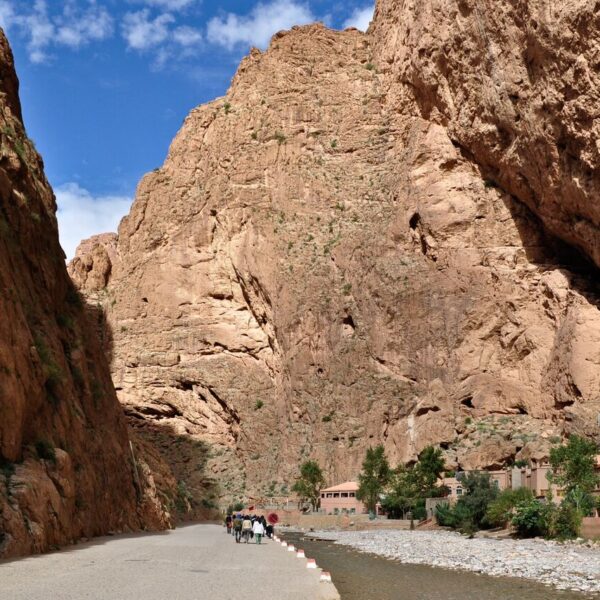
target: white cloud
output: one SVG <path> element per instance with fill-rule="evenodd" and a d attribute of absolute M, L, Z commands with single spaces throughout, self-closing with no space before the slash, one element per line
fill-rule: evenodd
<path fill-rule="evenodd" d="M 14 17 L 15 16 L 14 9 L 11 3 L 7 0 L 0 0 L 0 27 L 7 32 L 12 25 Z"/>
<path fill-rule="evenodd" d="M 35 63 L 43 63 L 49 59 L 51 46 L 61 45 L 76 48 L 91 42 L 106 39 L 112 34 L 113 28 L 112 18 L 105 8 L 97 5 L 95 0 L 90 0 L 84 8 L 79 7 L 74 0 L 67 0 L 60 5 L 60 10 L 52 12 L 46 0 L 37 0 L 26 9 L 19 7 L 18 11 L 13 0 L 0 0 L 0 24 L 5 29 L 17 29 L 27 38 L 27 47 L 30 60 Z"/>
<path fill-rule="evenodd" d="M 76 48 L 91 41 L 99 41 L 107 38 L 111 36 L 113 31 L 113 20 L 105 8 L 93 4 L 85 11 L 79 11 L 73 8 L 66 7 L 62 16 L 58 19 L 57 32 L 57 42 L 69 46 Z"/>
<path fill-rule="evenodd" d="M 192 5 L 198 1 L 196 0 L 129 0 L 139 4 L 143 4 L 148 6 L 155 7 L 165 10 L 170 11 L 175 11 L 190 7 Z"/>
<path fill-rule="evenodd" d="M 363 8 L 359 8 L 355 9 L 349 18 L 344 22 L 343 27 L 344 28 L 354 27 L 362 31 L 366 31 L 374 15 L 374 6 L 370 5 Z"/>
<path fill-rule="evenodd" d="M 122 27 L 122 32 L 129 48 L 137 50 L 146 50 L 159 45 L 166 41 L 169 35 L 169 27 L 175 20 L 173 16 L 167 13 L 151 18 L 149 9 L 145 9 L 135 13 L 129 13 L 124 16 Z"/>
<path fill-rule="evenodd" d="M 192 54 L 194 49 L 202 43 L 203 37 L 201 32 L 196 28 L 186 25 L 177 26 L 177 19 L 171 13 L 163 13 L 153 17 L 149 9 L 144 9 L 134 13 L 127 13 L 124 17 L 122 25 L 122 34 L 127 44 L 128 48 L 142 52 L 152 51 L 153 56 L 152 69 L 161 70 L 169 63 L 186 57 Z"/>
<path fill-rule="evenodd" d="M 241 16 L 233 13 L 229 13 L 223 17 L 215 17 L 209 21 L 207 31 L 208 40 L 212 43 L 226 47 L 230 50 L 239 45 L 254 46 L 265 48 L 273 34 L 283 29 L 288 29 L 295 25 L 300 25 L 314 22 L 316 19 L 307 4 L 290 0 L 274 0 L 268 4 L 260 2 L 253 8 L 249 14 Z"/>
<path fill-rule="evenodd" d="M 174 30 L 173 35 L 175 41 L 180 45 L 184 47 L 188 47 L 198 45 L 202 40 L 202 34 L 196 29 L 192 27 L 186 26 L 180 26 Z"/>
<path fill-rule="evenodd" d="M 55 189 L 58 207 L 57 217 L 59 225 L 60 241 L 68 260 L 72 259 L 79 243 L 83 240 L 97 234 L 116 231 L 120 220 L 128 213 L 132 203 L 132 198 L 123 196 L 103 196 L 95 197 L 88 191 L 75 183 L 67 183 Z"/>

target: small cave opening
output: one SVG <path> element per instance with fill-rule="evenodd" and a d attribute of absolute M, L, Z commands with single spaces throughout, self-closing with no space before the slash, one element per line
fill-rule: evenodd
<path fill-rule="evenodd" d="M 184 391 L 193 391 L 194 386 L 194 382 L 185 380 L 181 381 L 179 381 L 176 386 L 177 389 Z"/>
<path fill-rule="evenodd" d="M 418 408 L 415 414 L 416 417 L 422 416 L 431 412 L 438 412 L 441 410 L 440 407 L 436 406 L 428 406 L 424 407 Z"/>
<path fill-rule="evenodd" d="M 474 408 L 473 404 L 473 400 L 472 396 L 469 396 L 460 401 L 462 405 L 472 409 L 473 408 Z"/>
<path fill-rule="evenodd" d="M 355 331 L 356 327 L 355 323 L 351 315 L 347 314 L 344 318 L 342 322 L 343 330 L 344 335 L 348 337 L 353 335 Z"/>
<path fill-rule="evenodd" d="M 141 300 L 144 303 L 148 303 L 148 298 L 146 297 L 142 297 Z"/>
<path fill-rule="evenodd" d="M 419 225 L 421 221 L 420 214 L 416 211 L 411 217 L 409 221 L 409 226 L 412 230 L 416 230 Z"/>

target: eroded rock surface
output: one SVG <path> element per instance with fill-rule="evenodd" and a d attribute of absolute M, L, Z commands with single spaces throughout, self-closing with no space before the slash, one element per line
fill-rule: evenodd
<path fill-rule="evenodd" d="M 469 128 L 437 106 L 439 97 L 419 82 L 446 72 L 434 59 L 425 65 L 428 47 L 434 50 L 446 21 L 416 14 L 411 3 L 381 2 L 371 34 L 335 32 L 316 24 L 276 35 L 266 53 L 255 50 L 243 61 L 226 97 L 192 111 L 173 143 L 164 166 L 143 178 L 130 214 L 122 221 L 117 239 L 100 238 L 79 251 L 70 269 L 75 282 L 105 307 L 114 383 L 131 422 L 141 433 L 166 428 L 186 439 L 201 440 L 212 448 L 209 466 L 227 498 L 284 495 L 301 459 L 317 457 L 332 483 L 355 476 L 367 446 L 383 442 L 392 460 L 411 460 L 426 444 L 442 444 L 450 467 L 493 467 L 516 458 L 542 457 L 566 429 L 592 432 L 600 387 L 600 316 L 591 267 L 549 233 L 526 204 L 537 210 L 535 202 L 519 195 L 509 162 L 498 162 L 493 181 L 489 175 L 496 153 L 469 144 Z M 524 113 L 533 114 L 539 95 L 529 91 L 518 100 Z M 568 193 L 546 183 L 549 205 L 559 204 Z M 576 236 L 558 231 L 560 218 L 547 229 L 584 248 Z M 472 109 L 476 101 L 467 96 L 453 101 L 462 110 Z M 175 464 L 178 448 L 172 444 L 162 454 Z M 452 64 L 455 79 L 472 67 Z M 493 103 L 483 106 L 481 119 L 497 110 Z M 542 160 L 547 150 L 543 143 L 536 159 Z M 538 210 L 539 217 L 548 222 L 547 210 Z"/>
<path fill-rule="evenodd" d="M 165 527 L 171 520 L 161 501 L 150 507 L 140 504 L 157 497 L 142 477 L 136 490 L 125 420 L 111 381 L 107 360 L 96 339 L 82 300 L 68 277 L 58 239 L 55 198 L 44 174 L 42 161 L 24 132 L 12 55 L 4 35 L 0 33 L 0 558 L 45 551 L 53 547 L 110 531 L 126 531 L 148 526 Z"/>
<path fill-rule="evenodd" d="M 600 72 L 598 68 L 600 52 L 600 4 L 595 1 L 567 0 L 556 4 L 540 0 L 492 1 L 466 0 L 379 0 L 372 30 L 377 66 L 388 73 L 395 91 L 412 99 L 424 118 L 445 126 L 451 139 L 485 169 L 485 175 L 515 196 L 537 214 L 552 233 L 583 250 L 600 266 L 600 121 L 597 116 L 600 103 Z"/>

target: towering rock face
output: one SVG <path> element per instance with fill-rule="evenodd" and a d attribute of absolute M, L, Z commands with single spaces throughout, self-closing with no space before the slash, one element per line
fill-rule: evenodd
<path fill-rule="evenodd" d="M 116 398 L 105 356 L 95 338 L 81 299 L 68 277 L 58 239 L 54 196 L 44 175 L 42 161 L 27 137 L 22 123 L 17 81 L 11 53 L 4 35 L 0 36 L 0 557 L 44 551 L 53 546 L 70 542 L 80 537 L 136 528 L 146 524 L 164 525 L 160 505 L 148 497 L 146 506 L 138 509 L 131 456 L 123 414 Z"/>
<path fill-rule="evenodd" d="M 567 428 L 592 433 L 600 380 L 600 315 L 588 265 L 548 232 L 536 215 L 497 172 L 490 174 L 492 150 L 480 157 L 453 133 L 460 128 L 434 106 L 433 95 L 403 75 L 422 55 L 411 40 L 427 45 L 428 37 L 412 34 L 410 19 L 433 28 L 446 22 L 411 14 L 411 3 L 380 2 L 372 34 L 330 31 L 319 24 L 276 35 L 266 53 L 255 50 L 243 61 L 226 97 L 192 111 L 174 142 L 164 166 L 144 178 L 129 216 L 122 221 L 118 235 L 88 240 L 69 268 L 76 285 L 106 307 L 115 385 L 133 426 L 146 438 L 166 430 L 188 441 L 200 440 L 211 446 L 210 467 L 222 486 L 223 498 L 282 495 L 303 459 L 314 456 L 325 467 L 331 482 L 355 476 L 368 446 L 383 442 L 393 462 L 413 459 L 427 444 L 442 444 L 449 466 L 496 467 L 514 458 L 541 457 Z M 163 455 L 173 464 L 182 459 L 175 443 L 162 446 Z M 190 487 L 200 491 L 207 481 L 196 481 Z"/>
<path fill-rule="evenodd" d="M 427 120 L 444 125 L 450 137 L 483 168 L 488 176 L 535 212 L 549 231 L 585 252 L 600 266 L 600 159 L 598 107 L 600 103 L 600 72 L 598 68 L 600 3 L 571 0 L 551 4 L 542 0 L 491 1 L 465 0 L 379 0 L 372 33 L 378 64 L 389 75 L 394 91 L 411 97 L 419 111 Z"/>

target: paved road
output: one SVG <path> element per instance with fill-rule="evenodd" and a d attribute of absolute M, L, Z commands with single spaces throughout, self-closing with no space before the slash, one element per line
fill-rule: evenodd
<path fill-rule="evenodd" d="M 268 540 L 260 546 L 255 544 L 238 544 L 217 525 L 194 525 L 159 534 L 147 534 L 101 538 L 89 543 L 74 546 L 57 553 L 0 563 L 0 600 L 315 600 L 334 597 L 331 586 L 319 582 L 319 571 L 305 569 L 305 561 L 286 551 L 277 544 Z"/>

